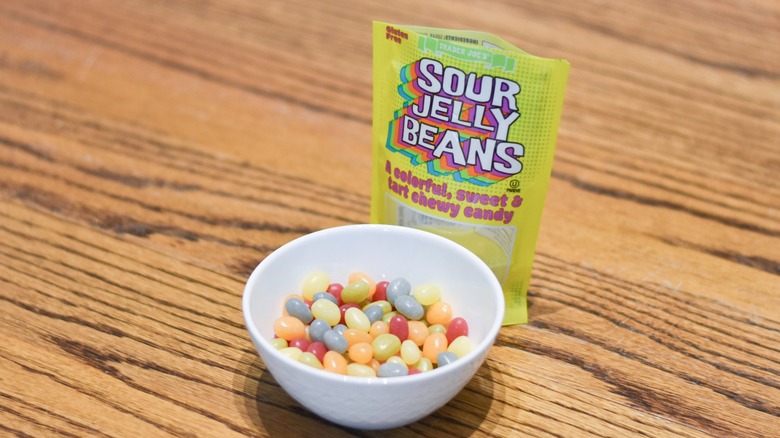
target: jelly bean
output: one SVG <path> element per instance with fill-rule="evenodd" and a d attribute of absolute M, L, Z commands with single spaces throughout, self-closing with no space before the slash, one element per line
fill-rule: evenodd
<path fill-rule="evenodd" d="M 304 338 L 297 338 L 289 342 L 289 346 L 291 347 L 295 347 L 301 349 L 302 351 L 306 351 L 309 346 L 312 343 Z"/>
<path fill-rule="evenodd" d="M 385 363 L 380 366 L 376 376 L 381 377 L 397 377 L 404 376 L 408 375 L 408 369 L 404 366 L 399 364 L 393 363 Z"/>
<path fill-rule="evenodd" d="M 453 353 L 445 351 L 438 354 L 437 357 L 437 365 L 440 367 L 445 366 L 453 362 L 458 359 L 457 355 Z"/>
<path fill-rule="evenodd" d="M 422 318 L 424 314 L 424 310 L 422 306 L 414 297 L 407 295 L 396 297 L 395 304 L 396 310 L 410 320 L 418 320 Z"/>
<path fill-rule="evenodd" d="M 331 325 L 326 321 L 322 319 L 316 319 L 309 325 L 309 338 L 314 342 L 323 342 L 323 337 L 326 332 L 331 330 Z"/>
<path fill-rule="evenodd" d="M 344 287 L 340 284 L 338 283 L 334 283 L 329 285 L 326 291 L 327 292 L 333 295 L 337 300 L 339 305 L 343 304 L 343 301 L 341 299 L 341 295 L 343 288 Z"/>
<path fill-rule="evenodd" d="M 391 319 L 388 325 L 389 327 L 389 333 L 390 333 L 396 336 L 402 341 L 407 340 L 409 332 L 408 323 L 406 319 L 403 315 L 394 315 Z"/>
<path fill-rule="evenodd" d="M 438 301 L 427 308 L 426 313 L 426 319 L 429 324 L 441 324 L 445 325 L 449 323 L 452 318 L 453 314 L 453 309 L 449 304 L 442 301 Z"/>
<path fill-rule="evenodd" d="M 324 355 L 322 362 L 324 371 L 325 370 L 333 373 L 345 375 L 347 373 L 347 369 L 348 363 L 344 356 L 334 351 L 327 351 Z"/>
<path fill-rule="evenodd" d="M 345 303 L 359 303 L 367 299 L 369 295 L 369 283 L 363 280 L 358 281 L 353 283 L 349 283 L 342 291 L 341 296 L 341 300 Z"/>
<path fill-rule="evenodd" d="M 305 299 L 309 300 L 313 300 L 313 295 L 317 292 L 325 291 L 328 287 L 330 282 L 328 274 L 321 271 L 310 272 L 304 279 L 302 286 L 302 294 Z"/>
<path fill-rule="evenodd" d="M 371 322 L 364 312 L 358 308 L 351 308 L 346 311 L 345 316 L 345 321 L 348 328 L 363 331 L 367 333 L 370 331 Z"/>
<path fill-rule="evenodd" d="M 359 330 L 349 329 L 342 334 L 347 340 L 349 347 L 357 343 L 364 342 L 369 343 L 373 341 L 373 337 L 368 333 Z"/>
<path fill-rule="evenodd" d="M 391 356 L 384 362 L 387 363 L 392 363 L 404 366 L 406 369 L 407 365 L 406 364 L 400 356 Z"/>
<path fill-rule="evenodd" d="M 411 365 L 416 364 L 420 360 L 422 356 L 422 352 L 418 346 L 414 341 L 410 340 L 406 340 L 402 342 L 400 351 L 401 357 L 407 365 Z"/>
<path fill-rule="evenodd" d="M 341 317 L 340 323 L 345 323 L 345 316 L 348 309 L 353 308 L 360 308 L 359 304 L 355 303 L 345 303 L 340 306 L 339 309 Z"/>
<path fill-rule="evenodd" d="M 372 298 L 374 301 L 385 300 L 386 300 L 386 296 L 387 288 L 389 282 L 385 281 L 381 281 L 377 283 L 376 284 L 376 289 L 374 294 Z"/>
<path fill-rule="evenodd" d="M 387 312 L 383 315 L 382 320 L 384 323 L 389 324 L 390 319 L 394 316 L 398 314 L 398 312 L 396 311 L 389 311 L 391 312 Z"/>
<path fill-rule="evenodd" d="M 395 305 L 395 300 L 400 296 L 405 295 L 409 295 L 411 292 L 411 285 L 406 279 L 402 278 L 397 278 L 388 283 L 386 290 L 386 299 L 391 305 Z"/>
<path fill-rule="evenodd" d="M 376 283 L 371 277 L 364 273 L 360 272 L 354 272 L 349 275 L 348 283 L 354 283 L 362 280 L 369 284 L 369 290 L 368 297 L 372 297 L 375 293 L 376 289 Z"/>
<path fill-rule="evenodd" d="M 338 306 L 327 299 L 321 299 L 314 302 L 311 309 L 314 317 L 318 319 L 322 319 L 328 322 L 328 324 L 332 327 L 338 324 L 341 318 L 341 314 Z"/>
<path fill-rule="evenodd" d="M 429 325 L 428 330 L 429 334 L 440 333 L 446 334 L 447 330 L 447 327 L 441 324 L 439 324 Z"/>
<path fill-rule="evenodd" d="M 422 346 L 429 333 L 428 327 L 423 322 L 419 321 L 408 321 L 408 331 L 409 329 L 408 339 L 414 342 L 418 347 Z"/>
<path fill-rule="evenodd" d="M 298 361 L 306 365 L 319 369 L 323 369 L 323 365 L 313 353 L 308 352 L 304 352 L 298 357 Z"/>
<path fill-rule="evenodd" d="M 301 320 L 304 324 L 308 324 L 312 321 L 313 317 L 312 313 L 309 307 L 299 298 L 294 297 L 289 299 L 285 303 L 285 309 L 289 315 L 297 318 Z"/>
<path fill-rule="evenodd" d="M 371 305 L 375 305 L 379 306 L 382 310 L 383 314 L 393 311 L 392 305 L 387 301 L 385 300 L 377 300 L 369 303 L 369 307 Z M 365 307 L 363 310 L 365 311 Z"/>
<path fill-rule="evenodd" d="M 446 336 L 441 333 L 435 333 L 428 336 L 425 341 L 422 351 L 425 358 L 429 359 L 432 363 L 436 364 L 438 354 L 446 351 L 448 344 Z"/>
<path fill-rule="evenodd" d="M 441 297 L 441 292 L 438 286 L 431 284 L 425 284 L 416 287 L 413 292 L 413 296 L 421 305 L 426 306 L 431 305 L 439 301 Z"/>
<path fill-rule="evenodd" d="M 271 344 L 274 348 L 278 350 L 283 348 L 287 348 L 288 344 L 286 340 L 282 338 L 275 338 L 271 340 Z"/>
<path fill-rule="evenodd" d="M 326 346 L 323 342 L 312 342 L 305 351 L 312 353 L 317 357 L 320 362 L 324 363 L 324 357 L 328 350 Z"/>
<path fill-rule="evenodd" d="M 294 347 L 289 347 L 279 350 L 279 352 L 288 357 L 294 360 L 298 359 L 302 353 L 303 352 L 299 349 Z"/>
<path fill-rule="evenodd" d="M 383 334 L 389 334 L 389 325 L 383 321 L 375 321 L 371 326 L 369 333 L 372 338 L 375 338 Z"/>
<path fill-rule="evenodd" d="M 362 364 L 356 363 L 350 363 L 347 367 L 347 375 L 351 376 L 362 377 L 376 377 L 376 371 L 370 366 Z"/>
<path fill-rule="evenodd" d="M 381 365 L 381 364 L 377 359 L 373 358 L 372 358 L 368 365 L 373 368 L 374 372 L 376 373 Z"/>
<path fill-rule="evenodd" d="M 280 338 L 282 338 L 288 341 L 305 336 L 305 327 L 303 322 L 297 318 L 290 316 L 282 316 L 275 321 L 273 328 L 275 334 Z"/>
<path fill-rule="evenodd" d="M 335 296 L 330 293 L 326 292 L 318 292 L 314 294 L 313 299 L 315 302 L 320 299 L 327 299 L 332 302 L 338 306 L 339 304 L 338 300 Z"/>
<path fill-rule="evenodd" d="M 367 306 L 364 310 L 364 312 L 370 323 L 374 324 L 373 323 L 382 319 L 382 317 L 384 314 L 382 307 L 380 305 L 372 304 Z"/>
<path fill-rule="evenodd" d="M 454 340 L 458 337 L 463 336 L 468 336 L 468 324 L 462 317 L 453 318 L 447 326 L 446 335 L 449 343 Z"/>
<path fill-rule="evenodd" d="M 469 337 L 465 336 L 459 336 L 449 343 L 447 351 L 453 353 L 460 358 L 464 356 L 473 350 L 473 342 Z"/>
<path fill-rule="evenodd" d="M 389 334 L 382 334 L 378 336 L 373 340 L 372 345 L 374 352 L 374 358 L 380 361 L 385 361 L 390 357 L 397 354 L 400 350 L 401 342 L 396 336 L 388 333 Z"/>
<path fill-rule="evenodd" d="M 408 375 L 420 374 L 421 372 L 421 370 L 416 368 L 410 368 L 408 371 Z"/>
<path fill-rule="evenodd" d="M 349 349 L 348 354 L 349 358 L 354 362 L 364 364 L 368 364 L 373 357 L 373 348 L 371 344 L 363 342 L 352 345 Z"/>
<path fill-rule="evenodd" d="M 346 352 L 348 348 L 348 343 L 345 337 L 340 334 L 334 330 L 330 330 L 325 333 L 323 337 L 324 343 L 329 350 L 338 352 L 342 354 Z"/>
<path fill-rule="evenodd" d="M 342 324 L 337 324 L 337 325 L 333 327 L 333 330 L 342 335 L 348 328 L 346 325 Z"/>
<path fill-rule="evenodd" d="M 433 364 L 430 359 L 424 357 L 420 359 L 420 361 L 413 367 L 415 368 L 422 372 L 424 372 L 431 371 L 433 368 Z"/>

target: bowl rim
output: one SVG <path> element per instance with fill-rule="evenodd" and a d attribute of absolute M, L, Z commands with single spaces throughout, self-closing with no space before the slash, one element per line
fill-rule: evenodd
<path fill-rule="evenodd" d="M 476 255 L 464 247 L 446 238 L 427 231 L 404 226 L 383 224 L 350 224 L 326 228 L 300 236 L 286 243 L 261 260 L 250 275 L 245 285 L 242 298 L 242 309 L 245 325 L 253 340 L 258 343 L 257 349 L 263 359 L 264 354 L 268 354 L 297 370 L 318 379 L 328 381 L 366 385 L 402 385 L 408 383 L 416 383 L 439 376 L 443 378 L 447 375 L 456 373 L 461 368 L 469 366 L 476 356 L 487 355 L 487 351 L 493 344 L 503 323 L 503 318 L 505 311 L 505 301 L 502 287 L 488 266 Z M 291 249 L 305 244 L 310 240 L 320 238 L 325 234 L 346 233 L 365 230 L 375 232 L 387 232 L 413 235 L 438 242 L 474 262 L 487 276 L 490 290 L 498 292 L 490 294 L 496 302 L 498 314 L 494 321 L 489 325 L 484 338 L 465 356 L 445 366 L 421 373 L 400 377 L 361 377 L 336 374 L 317 369 L 286 357 L 271 345 L 270 341 L 262 335 L 250 314 L 249 305 L 255 285 L 268 265 Z"/>

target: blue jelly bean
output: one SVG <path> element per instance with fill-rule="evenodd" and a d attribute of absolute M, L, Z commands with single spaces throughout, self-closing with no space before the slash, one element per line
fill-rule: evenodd
<path fill-rule="evenodd" d="M 332 328 L 334 330 L 341 335 L 343 335 L 343 334 L 348 328 L 346 325 L 342 324 L 338 324 Z"/>
<path fill-rule="evenodd" d="M 389 283 L 386 289 L 386 296 L 387 300 L 391 305 L 395 305 L 395 301 L 398 297 L 406 295 L 410 295 L 412 288 L 410 283 L 406 279 L 402 278 L 396 278 Z"/>
<path fill-rule="evenodd" d="M 457 355 L 451 352 L 445 352 L 440 352 L 437 356 L 437 366 L 439 367 L 447 365 L 453 362 L 458 359 Z"/>
<path fill-rule="evenodd" d="M 322 319 L 316 319 L 309 325 L 309 336 L 312 342 L 324 342 L 324 334 L 332 329 L 331 328 L 330 324 L 326 321 Z"/>
<path fill-rule="evenodd" d="M 377 375 L 379 377 L 395 377 L 404 376 L 408 375 L 408 369 L 406 366 L 396 363 L 387 362 L 383 364 L 378 368 Z"/>
<path fill-rule="evenodd" d="M 413 296 L 407 295 L 398 296 L 395 302 L 395 309 L 409 320 L 420 320 L 424 314 L 424 310 L 422 306 Z"/>
<path fill-rule="evenodd" d="M 374 304 L 367 307 L 364 313 L 368 318 L 371 324 L 379 320 L 381 320 L 384 314 L 382 307 L 378 305 Z"/>
<path fill-rule="evenodd" d="M 323 336 L 326 347 L 330 350 L 342 354 L 346 352 L 348 348 L 348 342 L 346 338 L 334 330 L 328 330 Z"/>
<path fill-rule="evenodd" d="M 313 295 L 313 301 L 317 302 L 316 301 L 323 298 L 328 300 L 332 302 L 338 306 L 339 304 L 337 298 L 332 294 L 328 292 L 318 292 Z"/>
<path fill-rule="evenodd" d="M 307 324 L 311 322 L 313 318 L 312 312 L 308 306 L 301 299 L 293 297 L 289 299 L 285 302 L 285 308 L 288 314 L 300 320 L 305 324 Z"/>

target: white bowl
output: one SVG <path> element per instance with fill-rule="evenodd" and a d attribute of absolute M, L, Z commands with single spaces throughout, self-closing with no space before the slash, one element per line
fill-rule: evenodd
<path fill-rule="evenodd" d="M 472 253 L 454 242 L 428 232 L 392 225 L 348 225 L 315 232 L 289 242 L 264 259 L 252 273 L 245 287 L 242 304 L 245 322 L 253 342 L 266 366 L 276 380 L 294 399 L 321 417 L 344 426 L 363 429 L 385 429 L 405 425 L 426 416 L 445 404 L 465 386 L 483 362 L 500 329 L 504 313 L 504 299 L 500 285 L 488 266 Z M 344 283 L 351 272 L 360 271 L 371 275 L 377 282 L 403 276 L 412 284 L 437 283 L 442 291 L 442 298 L 452 305 L 454 315 L 463 317 L 469 325 L 469 336 L 475 344 L 472 352 L 446 366 L 416 375 L 390 378 L 371 378 L 343 376 L 315 369 L 284 356 L 269 343 L 274 336 L 272 322 L 282 314 L 283 300 L 289 293 L 299 293 L 304 275 L 316 270 L 328 272 L 332 281 Z"/>

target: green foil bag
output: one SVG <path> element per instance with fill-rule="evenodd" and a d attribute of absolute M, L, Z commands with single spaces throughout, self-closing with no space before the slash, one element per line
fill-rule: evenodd
<path fill-rule="evenodd" d="M 527 294 L 539 225 L 550 177 L 555 145 L 569 68 L 565 60 L 540 58 L 527 54 L 499 38 L 485 33 L 397 25 L 373 22 L 373 163 L 371 222 L 401 225 L 421 229 L 447 237 L 474 252 L 490 267 L 503 286 L 507 305 L 504 324 L 527 323 Z"/>

